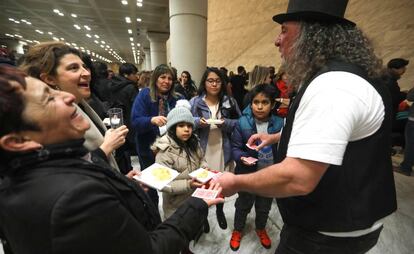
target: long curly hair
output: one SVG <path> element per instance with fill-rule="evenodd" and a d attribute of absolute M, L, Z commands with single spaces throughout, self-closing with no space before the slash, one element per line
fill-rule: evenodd
<path fill-rule="evenodd" d="M 342 60 L 346 62 L 354 64 L 365 70 L 369 78 L 377 78 L 381 76 L 382 68 L 382 61 L 375 55 L 374 50 L 369 39 L 365 36 L 361 30 L 356 27 L 344 24 L 335 24 L 300 22 L 301 27 L 301 31 L 292 47 L 291 54 L 285 62 L 286 71 L 289 75 L 289 81 L 297 87 L 312 78 L 326 63 L 328 60 L 335 59 Z"/>

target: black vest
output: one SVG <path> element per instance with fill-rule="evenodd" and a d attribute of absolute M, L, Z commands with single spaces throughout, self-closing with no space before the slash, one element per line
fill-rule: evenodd
<path fill-rule="evenodd" d="M 378 81 L 369 80 L 365 72 L 355 65 L 335 61 L 331 61 L 320 71 L 311 80 L 323 73 L 331 71 L 344 71 L 356 74 L 369 82 L 381 96 L 385 109 L 385 117 L 379 130 L 370 136 L 360 140 L 349 142 L 346 148 L 341 166 L 330 165 L 313 192 L 308 195 L 277 199 L 279 209 L 285 223 L 302 227 L 308 230 L 332 232 L 348 232 L 368 228 L 372 226 L 374 222 L 390 214 L 396 210 L 396 197 L 390 152 L 391 122 L 391 99 L 386 87 Z M 278 149 L 277 162 L 283 161 L 286 155 L 296 111 L 305 92 L 310 82 L 302 86 L 290 108 L 282 134 Z"/>

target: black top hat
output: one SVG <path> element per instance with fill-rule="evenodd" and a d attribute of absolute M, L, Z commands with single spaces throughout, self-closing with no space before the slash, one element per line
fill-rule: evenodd
<path fill-rule="evenodd" d="M 297 21 L 301 20 L 322 22 L 331 23 L 342 23 L 351 25 L 355 27 L 355 23 L 344 18 L 344 15 L 348 1 L 349 0 L 290 0 L 288 6 L 287 13 L 277 15 L 273 16 L 273 20 L 278 23 L 281 24 L 286 21 Z"/>

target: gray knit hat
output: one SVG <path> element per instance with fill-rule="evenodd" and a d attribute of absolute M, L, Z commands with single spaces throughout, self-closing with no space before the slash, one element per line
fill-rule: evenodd
<path fill-rule="evenodd" d="M 194 119 L 190 111 L 190 110 L 185 107 L 181 106 L 176 107 L 169 112 L 167 116 L 167 124 L 166 126 L 168 131 L 172 126 L 173 126 L 178 123 L 183 122 L 190 123 L 193 127 L 194 129 Z"/>

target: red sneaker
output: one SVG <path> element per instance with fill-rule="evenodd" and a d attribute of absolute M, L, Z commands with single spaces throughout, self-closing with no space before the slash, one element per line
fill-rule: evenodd
<path fill-rule="evenodd" d="M 271 240 L 267 234 L 266 230 L 264 229 L 260 230 L 256 230 L 256 233 L 260 239 L 260 241 L 263 247 L 267 249 L 269 249 L 271 246 Z"/>
<path fill-rule="evenodd" d="M 239 231 L 234 230 L 232 233 L 232 236 L 230 242 L 230 247 L 233 251 L 237 251 L 239 249 L 242 236 L 241 232 Z"/>

